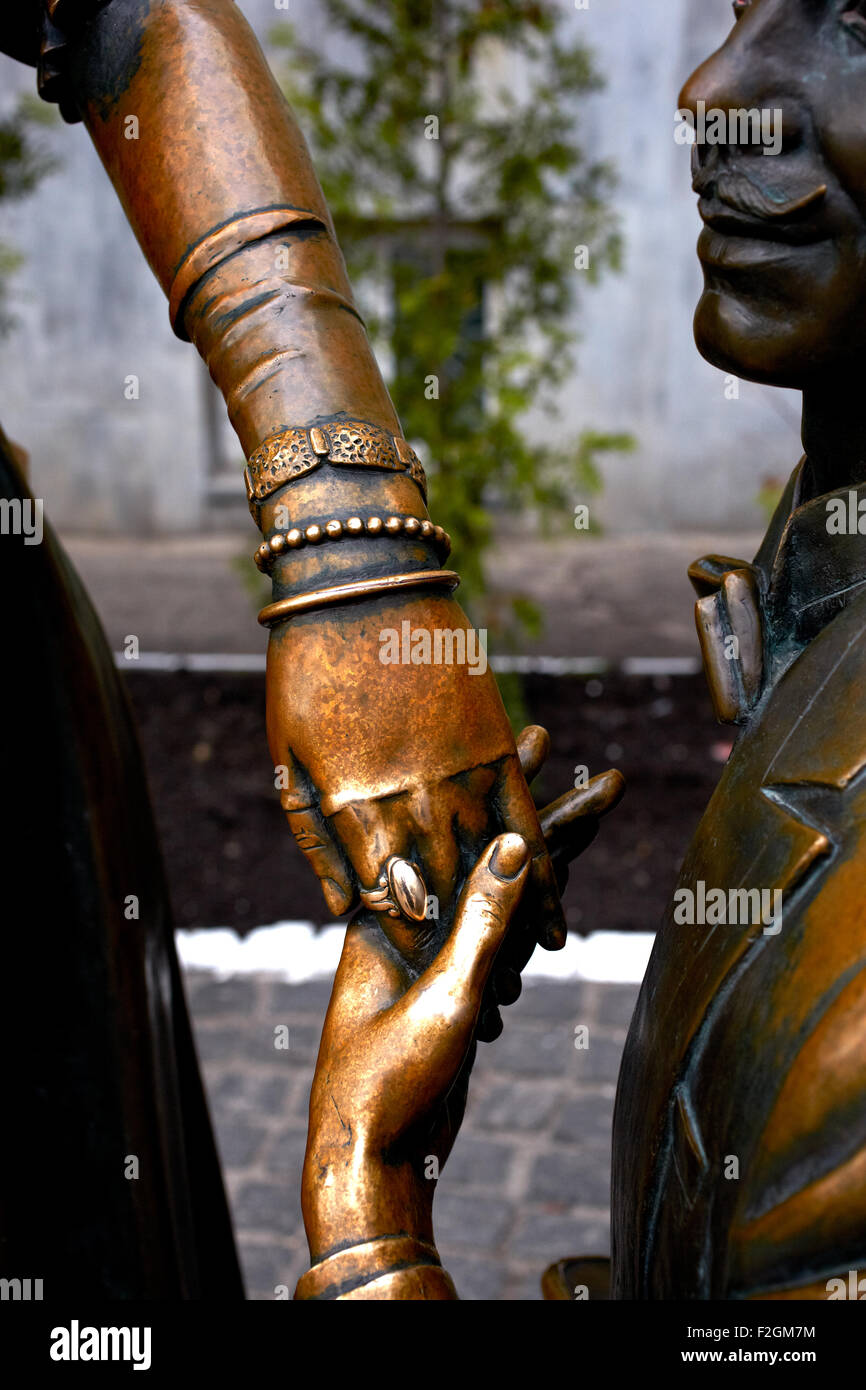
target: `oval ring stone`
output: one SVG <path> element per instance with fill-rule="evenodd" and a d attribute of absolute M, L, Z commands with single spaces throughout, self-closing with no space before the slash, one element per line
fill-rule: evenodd
<path fill-rule="evenodd" d="M 393 900 L 403 914 L 411 920 L 419 922 L 425 919 L 427 896 L 424 880 L 415 865 L 404 859 L 396 857 L 389 861 L 387 868 L 388 880 Z"/>

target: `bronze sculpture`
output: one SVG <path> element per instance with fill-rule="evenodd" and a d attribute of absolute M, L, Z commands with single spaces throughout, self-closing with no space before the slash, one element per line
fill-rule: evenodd
<path fill-rule="evenodd" d="M 450 594 L 459 577 L 442 566 L 446 538 L 426 514 L 424 470 L 401 432 L 355 306 L 328 213 L 299 130 L 244 19 L 228 0 L 140 5 L 114 0 L 92 19 L 85 43 L 72 50 L 67 69 L 74 98 L 149 261 L 168 295 L 172 325 L 199 348 L 223 394 L 249 463 L 245 477 L 251 510 L 265 537 L 274 598 L 259 620 L 271 627 L 268 661 L 268 735 L 275 768 L 285 770 L 282 799 L 293 835 L 319 877 L 328 906 L 337 914 L 351 909 L 360 890 L 374 890 L 387 860 L 417 855 L 425 889 L 440 915 L 405 947 L 430 959 L 453 915 L 460 875 L 492 835 L 506 826 L 524 834 L 533 848 L 532 888 L 523 924 L 498 968 L 501 999 L 488 999 L 480 1035 L 492 1038 L 501 1026 L 497 1003 L 505 1002 L 537 937 L 553 948 L 565 941 L 555 879 L 493 677 L 458 664 L 382 666 L 377 634 L 408 619 L 413 629 L 465 631 L 469 623 Z M 136 114 L 140 140 L 127 139 L 127 114 Z M 415 737 L 406 739 L 406 710 L 412 708 Z M 141 157 L 146 141 L 163 159 Z"/>
<path fill-rule="evenodd" d="M 459 1127 L 476 1040 L 494 1039 L 536 939 L 553 949 L 565 939 L 556 885 L 622 791 L 613 773 L 537 815 L 527 786 L 547 754 L 544 731 L 527 729 L 515 745 L 491 677 L 454 662 L 381 664 L 377 636 L 384 627 L 467 634 L 444 534 L 427 513 L 423 467 L 401 432 L 353 303 L 333 229 L 299 132 L 244 21 L 229 0 L 47 0 L 9 19 L 6 49 L 39 65 L 42 92 L 86 125 L 168 299 L 175 332 L 194 341 L 223 392 L 246 455 L 249 508 L 265 536 L 255 560 L 274 580 L 268 670 L 268 738 L 290 827 L 335 913 L 361 906 L 350 926 L 319 1053 L 304 1181 L 304 1209 L 314 1266 L 298 1285 L 298 1299 L 455 1298 L 432 1241 L 434 1183 Z M 737 0 L 734 35 L 688 84 L 682 105 L 781 107 L 784 143 L 774 161 L 736 143 L 697 148 L 695 179 L 707 228 L 700 243 L 707 283 L 696 321 L 700 350 L 728 371 L 803 389 L 805 454 L 753 565 L 711 555 L 693 567 L 700 637 L 717 712 L 743 731 L 689 854 L 671 911 L 662 927 L 627 1044 L 615 1115 L 613 1297 L 825 1297 L 826 1280 L 866 1261 L 862 1172 L 864 1092 L 859 1046 L 864 1008 L 858 855 L 862 764 L 856 721 L 844 722 L 861 689 L 860 548 L 821 522 L 858 515 L 864 452 L 857 398 L 864 170 L 858 123 L 864 20 L 858 9 L 794 0 Z M 148 1040 L 175 1018 L 181 1067 L 167 1042 L 151 1090 L 182 1070 L 182 1089 L 198 1086 L 164 913 L 132 949 L 107 922 L 102 943 L 124 967 L 136 956 L 137 1016 Z M 219 1262 L 231 1285 L 233 1258 L 200 1099 L 189 1143 L 201 1145 L 211 1174 L 187 1249 L 191 1266 L 208 1262 L 201 1242 L 209 1200 L 219 1217 Z M 172 1244 L 129 1235 L 148 1277 L 116 1276 L 123 1292 L 198 1292 L 200 1284 L 172 1268 Z M 169 1008 L 154 1012 L 140 961 L 160 939 Z M 187 1197 L 179 1157 L 166 1163 L 168 1208 L 177 1215 Z M 54 603 L 65 601 L 73 581 L 54 578 Z M 604 1289 L 604 1272 L 592 1265 L 592 1290 Z"/>
<path fill-rule="evenodd" d="M 241 1298 L 241 1279 L 175 954 L 170 911 L 142 763 L 126 695 L 94 610 L 49 527 L 40 546 L 26 546 L 20 537 L 4 536 L 0 552 L 6 608 L 3 695 L 6 733 L 0 751 L 0 770 L 9 801 L 3 836 L 5 960 L 0 1015 L 7 1131 L 0 1158 L 0 1276 L 16 1279 L 38 1272 L 47 1301 L 74 1290 L 94 1298 Z M 0 431 L 0 490 L 6 499 L 30 497 L 13 450 Z"/>

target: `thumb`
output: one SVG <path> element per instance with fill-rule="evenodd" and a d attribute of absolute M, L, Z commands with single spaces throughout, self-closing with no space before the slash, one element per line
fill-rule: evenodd
<path fill-rule="evenodd" d="M 437 957 L 395 1005 L 377 1015 L 365 1040 L 365 1072 L 376 1081 L 377 1098 L 387 1097 L 387 1107 L 379 1116 L 379 1131 L 392 1139 L 447 1094 L 466 1056 L 480 1009 L 485 983 L 527 879 L 530 861 L 530 847 L 520 835 L 508 832 L 489 844 L 468 878 L 460 898 L 451 935 Z"/>
<path fill-rule="evenodd" d="M 487 979 L 525 885 L 530 861 L 530 847 L 518 833 L 505 833 L 490 843 L 470 874 L 459 899 L 453 929 L 432 968 L 447 977 L 461 1022 L 474 1021 Z"/>

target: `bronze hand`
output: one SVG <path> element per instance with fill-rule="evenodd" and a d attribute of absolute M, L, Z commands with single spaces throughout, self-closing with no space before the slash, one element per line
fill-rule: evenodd
<path fill-rule="evenodd" d="M 315 1268 L 341 1248 L 368 1250 L 358 1288 L 386 1274 L 387 1241 L 399 1234 L 432 1249 L 432 1203 L 439 1171 L 450 1151 L 460 1119 L 447 1106 L 456 1080 L 471 1061 L 472 1043 L 485 984 L 527 879 L 529 854 L 523 838 L 509 833 L 488 845 L 469 877 L 460 898 L 451 934 L 434 961 L 416 978 L 388 944 L 371 917 L 361 915 L 350 923 L 326 1021 L 313 1088 L 303 1186 L 304 1216 L 314 1269 L 301 1283 L 299 1297 L 328 1297 L 326 1276 Z M 434 1273 L 435 1293 L 388 1289 L 381 1297 L 453 1297 Z"/>

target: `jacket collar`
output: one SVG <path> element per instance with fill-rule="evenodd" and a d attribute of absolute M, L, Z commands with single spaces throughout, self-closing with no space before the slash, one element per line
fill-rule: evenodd
<path fill-rule="evenodd" d="M 774 684 L 807 644 L 866 587 L 866 483 L 814 497 L 810 495 L 810 467 L 804 457 L 793 472 L 752 564 L 725 556 L 707 555 L 691 566 L 688 574 L 697 592 L 696 618 L 706 674 L 718 718 L 723 722 L 744 723 L 764 691 Z"/>
<path fill-rule="evenodd" d="M 815 497 L 810 496 L 810 466 L 804 457 L 795 470 L 754 562 L 765 578 L 765 611 L 770 630 L 769 635 L 784 657 L 811 641 L 866 585 L 866 481 L 855 488 L 846 487 Z"/>

